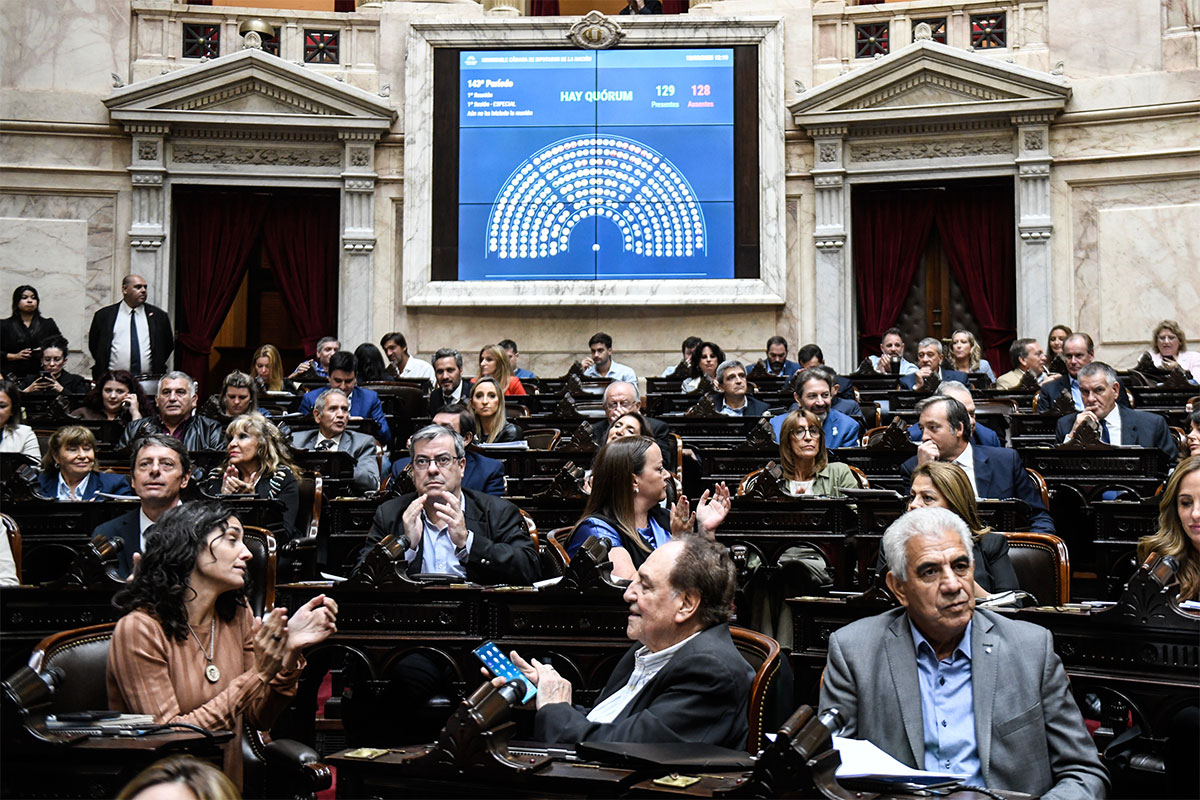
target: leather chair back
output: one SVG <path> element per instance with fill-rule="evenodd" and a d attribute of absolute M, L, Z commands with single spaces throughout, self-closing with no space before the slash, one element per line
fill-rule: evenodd
<path fill-rule="evenodd" d="M 14 564 L 18 583 L 22 582 L 22 540 L 19 525 L 13 517 L 0 513 L 0 525 L 4 530 Z"/>
<path fill-rule="evenodd" d="M 758 753 L 763 743 L 764 733 L 773 730 L 772 723 L 782 721 L 770 719 L 771 697 L 781 666 L 781 648 L 775 640 L 763 634 L 732 625 L 730 631 L 733 642 L 739 652 L 755 671 L 748 707 L 748 726 L 747 751 L 753 755 Z"/>
<path fill-rule="evenodd" d="M 277 561 L 276 540 L 266 528 L 246 525 L 244 529 L 244 542 L 253 555 L 250 563 L 251 589 L 249 596 L 250 606 L 256 617 L 274 608 Z"/>
<path fill-rule="evenodd" d="M 1008 541 L 1010 557 L 1021 589 L 1034 596 L 1039 604 L 1062 606 L 1070 600 L 1070 568 L 1068 551 L 1065 542 L 1055 535 L 1030 532 L 1012 532 L 1004 534 Z"/>
<path fill-rule="evenodd" d="M 55 667 L 60 673 L 48 713 L 105 709 L 109 708 L 106 680 L 108 654 L 115 623 L 104 624 L 66 631 L 48 637 L 38 644 L 30 658 L 29 665 L 32 670 L 42 673 Z"/>
<path fill-rule="evenodd" d="M 574 530 L 575 526 L 571 525 L 554 529 L 547 534 L 547 545 L 541 559 L 543 577 L 547 579 L 564 575 L 566 568 L 570 562 L 570 558 L 565 548 L 565 542 Z"/>

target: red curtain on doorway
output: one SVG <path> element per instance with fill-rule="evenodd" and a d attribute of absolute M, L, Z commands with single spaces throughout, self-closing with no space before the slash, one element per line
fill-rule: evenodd
<path fill-rule="evenodd" d="M 274 198 L 263 221 L 263 244 L 280 289 L 288 304 L 290 316 L 300 335 L 304 352 L 313 353 L 320 337 L 336 334 L 336 294 L 328 284 L 328 275 L 337 273 L 338 216 L 338 197 L 331 195 L 290 195 Z"/>
<path fill-rule="evenodd" d="M 558 0 L 531 0 L 530 5 L 530 16 L 558 16 L 560 12 Z"/>

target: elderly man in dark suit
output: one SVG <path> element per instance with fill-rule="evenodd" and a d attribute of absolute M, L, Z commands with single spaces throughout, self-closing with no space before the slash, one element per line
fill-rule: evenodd
<path fill-rule="evenodd" d="M 720 391 L 714 399 L 714 406 L 719 413 L 729 416 L 740 416 L 757 417 L 769 412 L 769 406 L 764 402 L 748 394 L 748 382 L 745 367 L 739 360 L 726 360 L 719 365 L 715 372 L 715 382 Z"/>
<path fill-rule="evenodd" d="M 503 462 L 483 455 L 468 448 L 475 437 L 475 416 L 464 404 L 456 403 L 441 408 L 433 417 L 433 423 L 457 432 L 462 437 L 467 448 L 465 452 L 465 464 L 462 481 L 463 488 L 486 493 L 498 497 L 503 497 L 506 490 Z M 406 457 L 395 461 L 390 472 L 394 481 L 411 463 L 411 458 Z"/>
<path fill-rule="evenodd" d="M 293 436 L 292 447 L 301 450 L 333 450 L 349 453 L 355 461 L 352 483 L 354 489 L 361 493 L 377 491 L 380 487 L 379 465 L 376 453 L 376 442 L 373 437 L 348 430 L 349 412 L 349 400 L 347 394 L 340 389 L 330 388 L 321 392 L 314 403 L 312 415 L 318 425 L 317 429 L 297 432 Z"/>
<path fill-rule="evenodd" d="M 967 374 L 960 371 L 941 368 L 943 349 L 941 340 L 931 337 L 923 338 L 918 344 L 916 371 L 910 374 L 902 375 L 899 380 L 901 387 L 910 390 L 920 390 L 924 388 L 927 380 L 931 377 L 935 377 L 940 381 L 957 381 L 966 384 L 968 380 Z"/>
<path fill-rule="evenodd" d="M 882 544 L 890 568 L 885 580 L 903 607 L 852 623 L 831 635 L 819 706 L 838 709 L 846 721 L 842 736 L 868 740 L 909 767 L 968 775 L 967 784 L 993 790 L 1022 792 L 1049 800 L 1094 800 L 1107 796 L 1108 779 L 1072 694 L 1048 629 L 975 607 L 971 534 L 962 519 L 945 508 L 923 508 L 905 514 L 886 531 Z"/>
<path fill-rule="evenodd" d="M 167 360 L 173 350 L 174 335 L 168 312 L 147 303 L 148 284 L 143 276 L 131 274 L 122 280 L 122 301 L 100 309 L 93 317 L 88 334 L 88 348 L 94 360 L 93 376 L 96 380 L 108 370 L 127 370 L 136 376 L 142 373 L 160 375 L 167 371 Z"/>
<path fill-rule="evenodd" d="M 1037 407 L 1041 412 L 1049 409 L 1058 399 L 1060 395 L 1067 393 L 1077 411 L 1085 410 L 1078 377 L 1079 372 L 1086 366 L 1094 361 L 1094 343 L 1089 333 L 1077 332 L 1067 337 L 1063 344 L 1062 356 L 1066 364 L 1068 374 L 1042 384 L 1037 400 Z M 1117 401 L 1120 405 L 1130 407 L 1130 401 L 1123 388 L 1118 387 Z"/>
<path fill-rule="evenodd" d="M 1159 415 L 1118 405 L 1120 387 L 1115 370 L 1105 363 L 1094 361 L 1079 369 L 1078 382 L 1084 406 L 1084 411 L 1059 418 L 1055 435 L 1059 442 L 1070 440 L 1081 426 L 1088 425 L 1098 430 L 1101 440 L 1117 446 L 1136 446 L 1161 449 L 1170 460 L 1176 456 L 1177 446 L 1164 419 Z"/>

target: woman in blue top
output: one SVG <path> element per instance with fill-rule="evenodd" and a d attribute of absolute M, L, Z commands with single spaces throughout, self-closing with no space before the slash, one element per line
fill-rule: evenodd
<path fill-rule="evenodd" d="M 675 535 L 690 533 L 697 524 L 699 534 L 711 537 L 730 509 L 730 493 L 724 483 L 717 484 L 713 491 L 706 491 L 701 497 L 695 514 L 691 514 L 689 501 L 684 496 L 667 511 L 659 505 L 666 497 L 667 484 L 672 475 L 664 468 L 661 450 L 653 439 L 642 436 L 628 436 L 610 441 L 599 450 L 593 463 L 592 490 L 587 506 L 567 545 L 568 555 L 572 555 L 592 535 L 609 540 L 614 578 L 633 579 L 639 567 L 652 551 Z"/>

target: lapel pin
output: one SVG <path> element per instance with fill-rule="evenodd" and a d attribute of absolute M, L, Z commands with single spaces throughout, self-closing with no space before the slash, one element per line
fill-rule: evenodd
<path fill-rule="evenodd" d="M 984 649 L 986 654 L 991 654 L 992 650 L 991 646 L 987 646 L 985 645 Z"/>

